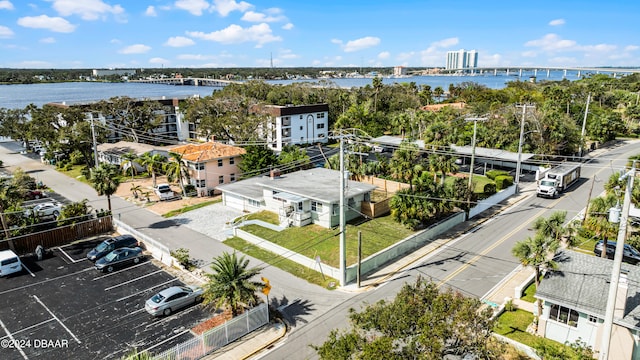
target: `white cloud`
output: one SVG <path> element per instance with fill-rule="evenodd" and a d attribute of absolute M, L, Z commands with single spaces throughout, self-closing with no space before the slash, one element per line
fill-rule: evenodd
<path fill-rule="evenodd" d="M 635 51 L 639 49 L 640 47 L 635 45 L 629 45 L 624 48 L 624 51 Z"/>
<path fill-rule="evenodd" d="M 56 43 L 56 39 L 52 37 L 47 37 L 39 40 L 39 42 L 44 43 L 50 44 L 52 43 Z"/>
<path fill-rule="evenodd" d="M 541 49 L 545 51 L 556 51 L 571 50 L 576 48 L 576 42 L 572 40 L 566 40 L 562 39 L 556 34 L 550 33 L 539 39 L 529 41 L 525 43 L 525 46 L 532 47 L 536 47 Z"/>
<path fill-rule="evenodd" d="M 13 37 L 14 33 L 11 29 L 5 26 L 0 25 L 0 38 L 9 38 Z"/>
<path fill-rule="evenodd" d="M 166 46 L 175 47 L 182 47 L 194 45 L 195 43 L 192 39 L 185 37 L 179 36 L 175 36 L 177 37 L 171 37 L 166 41 L 164 45 Z"/>
<path fill-rule="evenodd" d="M 431 43 L 431 47 L 438 48 L 447 48 L 458 44 L 460 40 L 456 37 L 453 38 L 449 38 L 441 40 Z"/>
<path fill-rule="evenodd" d="M 201 16 L 204 10 L 210 9 L 210 4 L 204 0 L 177 0 L 174 4 L 176 8 L 180 9 L 185 10 L 196 16 Z"/>
<path fill-rule="evenodd" d="M 359 39 L 348 41 L 343 47 L 344 52 L 353 52 L 366 49 L 372 47 L 376 46 L 380 44 L 380 39 L 376 37 L 367 36 L 369 37 L 364 37 Z"/>
<path fill-rule="evenodd" d="M 39 15 L 41 16 L 29 17 L 23 17 L 18 19 L 17 23 L 22 26 L 29 28 L 46 29 L 54 32 L 69 33 L 73 32 L 75 30 L 76 26 L 70 23 L 66 19 L 59 17 L 50 17 L 46 15 Z"/>
<path fill-rule="evenodd" d="M 244 1 L 238 2 L 234 0 L 214 0 L 213 9 L 221 15 L 221 16 L 226 17 L 230 12 L 235 11 L 245 12 L 253 7 L 252 5 Z"/>
<path fill-rule="evenodd" d="M 54 68 L 53 64 L 47 61 L 33 60 L 29 60 L 25 61 L 22 61 L 11 67 L 20 68 L 34 69 L 39 68 Z"/>
<path fill-rule="evenodd" d="M 525 51 L 521 53 L 521 56 L 527 58 L 532 58 L 537 56 L 537 52 L 533 51 Z"/>
<path fill-rule="evenodd" d="M 273 22 L 286 21 L 286 17 L 282 14 L 282 10 L 278 8 L 265 9 L 265 13 L 261 13 L 252 11 L 248 11 L 242 16 L 241 20 L 251 22 Z"/>
<path fill-rule="evenodd" d="M 564 19 L 555 19 L 549 22 L 550 27 L 551 26 L 558 26 L 566 24 Z"/>
<path fill-rule="evenodd" d="M 283 40 L 279 37 L 273 35 L 271 29 L 267 23 L 261 23 L 263 24 L 254 25 L 248 28 L 243 28 L 238 25 L 231 25 L 225 29 L 209 33 L 199 32 L 186 32 L 189 36 L 205 40 L 213 41 L 225 44 L 235 44 L 247 42 L 255 42 L 258 48 L 266 43 Z"/>
<path fill-rule="evenodd" d="M 379 58 L 377 59 L 386 59 L 390 58 L 390 52 L 386 51 L 382 51 L 384 52 L 379 53 L 377 57 Z"/>
<path fill-rule="evenodd" d="M 282 26 L 283 31 L 284 30 L 290 30 L 294 28 L 294 25 L 292 23 L 288 23 Z"/>
<path fill-rule="evenodd" d="M 420 52 L 420 59 L 421 65 L 426 66 L 443 66 L 446 61 L 446 51 L 450 49 L 453 46 L 458 44 L 460 40 L 456 37 L 448 38 L 437 41 L 431 43 L 428 48 Z"/>
<path fill-rule="evenodd" d="M 110 43 L 115 44 L 119 44 L 123 42 L 119 39 L 112 39 L 111 38 Z"/>
<path fill-rule="evenodd" d="M 158 57 L 154 57 L 154 58 L 149 59 L 149 63 L 154 64 L 159 64 L 163 65 L 166 64 L 170 64 L 170 61 L 166 59 Z"/>
<path fill-rule="evenodd" d="M 151 50 L 151 47 L 148 46 L 143 44 L 136 44 L 134 45 L 128 46 L 118 51 L 119 53 L 124 54 L 140 54 L 145 53 Z"/>
<path fill-rule="evenodd" d="M 404 52 L 397 55 L 396 59 L 400 61 L 407 61 L 415 57 L 416 53 L 412 51 L 410 52 Z"/>
<path fill-rule="evenodd" d="M 281 50 L 278 55 L 279 58 L 286 59 L 295 59 L 300 58 L 300 56 L 294 53 L 289 49 L 284 49 L 286 50 Z"/>
<path fill-rule="evenodd" d="M 157 14 L 156 10 L 154 6 L 148 6 L 145 12 L 145 16 L 153 17 L 157 16 Z"/>
<path fill-rule="evenodd" d="M 13 4 L 9 1 L 7 0 L 3 0 L 1 1 L 0 2 L 0 9 L 9 10 L 13 10 L 14 8 Z"/>
<path fill-rule="evenodd" d="M 75 0 L 46 0 L 53 2 L 52 6 L 60 15 L 65 16 L 78 15 L 84 20 L 94 20 L 103 19 L 107 14 L 120 15 L 124 14 L 124 9 L 119 5 L 114 5 L 112 6 L 105 3 L 101 0 L 85 0 L 81 1 Z"/>

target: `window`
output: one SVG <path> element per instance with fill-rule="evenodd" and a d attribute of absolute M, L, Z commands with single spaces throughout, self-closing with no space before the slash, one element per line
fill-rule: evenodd
<path fill-rule="evenodd" d="M 300 129 L 301 130 L 303 130 L 303 126 L 301 124 Z"/>
<path fill-rule="evenodd" d="M 303 209 L 303 203 L 301 202 L 297 202 L 297 209 L 298 211 L 302 211 Z"/>
<path fill-rule="evenodd" d="M 596 323 L 597 325 L 598 321 L 598 318 L 592 315 L 588 315 L 588 321 L 592 323 Z"/>
<path fill-rule="evenodd" d="M 303 119 L 303 115 L 300 115 L 299 118 L 302 119 Z"/>
<path fill-rule="evenodd" d="M 236 181 L 235 174 L 230 174 L 230 182 L 232 182 Z"/>
<path fill-rule="evenodd" d="M 196 184 L 195 182 L 196 187 L 206 187 L 206 181 L 202 179 L 200 180 L 196 180 Z"/>
<path fill-rule="evenodd" d="M 317 119 L 320 119 L 325 117 L 325 113 L 317 113 L 316 116 Z"/>
<path fill-rule="evenodd" d="M 555 321 L 574 327 L 577 327 L 577 323 L 579 315 L 577 311 L 558 305 L 554 304 L 551 306 L 549 319 Z"/>
<path fill-rule="evenodd" d="M 203 163 L 195 163 L 195 169 L 198 170 L 204 170 L 205 168 L 205 164 Z"/>
<path fill-rule="evenodd" d="M 332 215 L 334 216 L 339 215 L 339 204 L 333 204 L 332 207 Z"/>
<path fill-rule="evenodd" d="M 325 124 L 323 123 L 318 123 L 317 125 L 317 129 L 321 129 L 325 128 Z"/>
<path fill-rule="evenodd" d="M 223 184 L 224 182 L 224 177 L 225 176 L 221 175 L 219 177 L 219 184 Z"/>
<path fill-rule="evenodd" d="M 222 167 L 223 165 L 223 161 L 222 159 L 218 159 L 217 161 L 218 165 L 218 167 Z"/>
<path fill-rule="evenodd" d="M 256 207 L 260 207 L 260 202 L 252 199 L 248 199 L 248 204 L 251 206 Z"/>
<path fill-rule="evenodd" d="M 311 211 L 320 212 L 322 212 L 322 203 L 316 202 L 317 201 L 312 201 L 311 204 Z"/>
<path fill-rule="evenodd" d="M 229 164 L 232 165 L 236 164 L 235 163 L 235 158 L 233 157 L 232 156 L 229 160 Z"/>

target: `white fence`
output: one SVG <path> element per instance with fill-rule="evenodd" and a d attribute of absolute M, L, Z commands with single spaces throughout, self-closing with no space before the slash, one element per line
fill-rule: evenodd
<path fill-rule="evenodd" d="M 121 221 L 114 218 L 113 221 L 118 233 L 123 234 L 130 234 L 143 243 L 145 248 L 151 253 L 154 258 L 169 266 L 172 265 L 174 260 L 170 253 L 169 248 L 155 240 L 149 236 L 128 225 Z"/>
<path fill-rule="evenodd" d="M 223 324 L 205 332 L 200 335 L 152 357 L 153 360 L 190 360 L 199 359 L 212 352 L 263 326 L 269 322 L 269 314 L 267 304 L 261 302 L 261 304 L 228 321 Z"/>
<path fill-rule="evenodd" d="M 470 219 L 476 216 L 484 211 L 514 195 L 516 190 L 516 184 L 509 187 L 498 192 L 490 197 L 480 201 L 477 205 L 470 209 L 468 219 Z"/>

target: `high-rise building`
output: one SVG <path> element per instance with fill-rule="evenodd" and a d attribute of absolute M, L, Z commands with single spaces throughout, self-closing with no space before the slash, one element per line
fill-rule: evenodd
<path fill-rule="evenodd" d="M 451 51 L 447 52 L 446 69 L 472 69 L 477 67 L 478 56 L 477 51 L 473 50 L 467 52 L 463 49 L 456 51 Z"/>

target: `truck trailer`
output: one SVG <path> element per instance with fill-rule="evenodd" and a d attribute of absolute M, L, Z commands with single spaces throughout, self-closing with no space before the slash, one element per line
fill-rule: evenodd
<path fill-rule="evenodd" d="M 580 179 L 581 167 L 581 163 L 565 163 L 555 167 L 547 171 L 542 179 L 538 180 L 537 187 L 537 197 L 545 197 L 554 198 L 558 197 L 560 193 L 564 191 Z"/>

